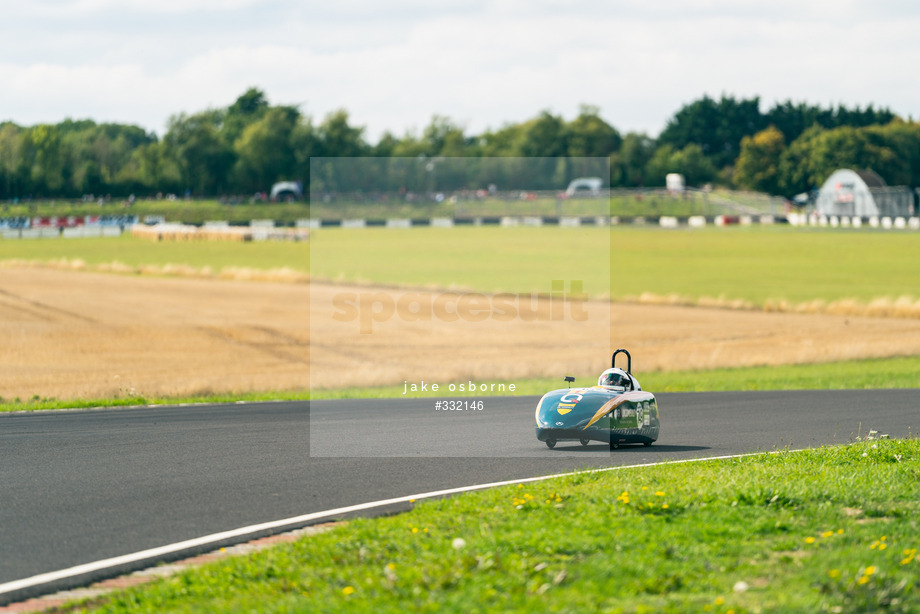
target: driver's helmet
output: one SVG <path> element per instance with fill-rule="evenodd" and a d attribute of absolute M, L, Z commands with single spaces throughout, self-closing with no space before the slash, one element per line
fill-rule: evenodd
<path fill-rule="evenodd" d="M 617 386 L 629 390 L 631 387 L 632 382 L 630 377 L 626 372 L 619 368 L 611 368 L 602 373 L 598 380 L 598 386 Z"/>

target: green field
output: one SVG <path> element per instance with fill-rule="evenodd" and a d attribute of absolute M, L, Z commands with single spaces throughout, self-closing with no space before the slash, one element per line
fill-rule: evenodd
<path fill-rule="evenodd" d="M 100 600 L 86 611 L 109 612 L 536 612 L 915 612 L 920 610 L 920 440 L 889 440 L 865 431 L 852 444 L 795 452 L 786 451 L 731 459 L 608 470 L 513 485 L 441 500 L 418 502 L 412 512 L 376 519 L 355 519 L 326 532 L 246 557 L 230 558 Z"/>
<path fill-rule="evenodd" d="M 135 239 L 0 240 L 0 261 L 15 259 L 40 261 L 79 260 L 91 265 L 120 262 L 130 266 L 180 264 L 217 271 L 229 267 L 310 271 L 314 278 L 395 285 L 517 292 L 545 291 L 552 279 L 582 279 L 590 295 L 620 299 L 651 293 L 662 296 L 678 295 L 692 301 L 704 297 L 742 300 L 757 306 L 784 300 L 792 303 L 854 299 L 866 302 L 879 298 L 920 297 L 920 246 L 916 233 L 825 230 L 755 226 L 749 227 L 665 230 L 656 228 L 498 228 L 326 229 L 315 231 L 307 244 L 278 242 L 231 243 L 153 242 Z"/>
<path fill-rule="evenodd" d="M 486 291 L 532 292 L 545 290 L 551 279 L 582 279 L 589 294 L 610 294 L 617 300 L 649 292 L 663 296 L 676 294 L 694 301 L 702 297 L 739 299 L 760 307 L 770 300 L 798 303 L 819 299 L 829 301 L 852 298 L 867 302 L 880 297 L 920 296 L 920 245 L 916 233 L 854 232 L 764 226 L 670 230 L 621 226 L 611 228 L 464 228 L 362 229 L 329 229 L 316 232 L 310 242 L 312 274 L 317 277 L 387 284 L 465 288 Z"/>

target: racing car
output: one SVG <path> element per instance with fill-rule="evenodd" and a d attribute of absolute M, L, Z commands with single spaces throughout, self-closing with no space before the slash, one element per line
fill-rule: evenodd
<path fill-rule="evenodd" d="M 584 447 L 593 441 L 609 443 L 611 449 L 617 448 L 622 444 L 640 443 L 648 446 L 658 439 L 660 423 L 656 399 L 651 393 L 643 391 L 631 371 L 631 356 L 626 349 L 618 349 L 612 355 L 610 368 L 605 370 L 599 377 L 596 385 L 591 387 L 558 389 L 546 393 L 538 403 L 535 411 L 537 439 L 553 449 L 559 441 L 579 441 Z M 627 362 L 626 370 L 616 367 L 616 359 L 619 354 L 624 354 Z M 570 384 L 575 379 L 567 375 L 563 380 Z"/>

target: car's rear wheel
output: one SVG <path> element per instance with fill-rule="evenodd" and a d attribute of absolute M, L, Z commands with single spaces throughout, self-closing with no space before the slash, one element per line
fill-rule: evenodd
<path fill-rule="evenodd" d="M 545 442 L 546 444 L 549 449 L 553 449 L 555 446 L 557 442 L 555 439 L 547 439 Z"/>
<path fill-rule="evenodd" d="M 579 439 L 582 446 L 586 446 L 590 443 L 590 439 L 586 438 Z"/>

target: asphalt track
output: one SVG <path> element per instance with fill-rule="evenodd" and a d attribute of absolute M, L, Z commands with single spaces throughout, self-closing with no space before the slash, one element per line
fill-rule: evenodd
<path fill-rule="evenodd" d="M 653 447 L 628 447 L 610 452 L 602 445 L 581 446 L 576 442 L 562 442 L 552 451 L 536 440 L 532 426 L 536 397 L 482 397 L 483 410 L 435 411 L 435 399 L 415 399 L 273 403 L 0 414 L 0 585 L 32 576 L 238 528 L 361 503 L 481 483 L 519 479 L 586 468 L 636 464 L 843 443 L 872 430 L 895 437 L 915 436 L 920 428 L 920 390 L 822 391 L 683 393 L 658 394 L 662 425 L 661 437 Z M 0 595 L 0 604 L 124 571 L 116 569 Z M 404 504 L 364 513 L 388 513 L 408 506 Z"/>

